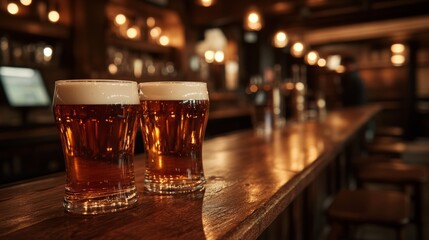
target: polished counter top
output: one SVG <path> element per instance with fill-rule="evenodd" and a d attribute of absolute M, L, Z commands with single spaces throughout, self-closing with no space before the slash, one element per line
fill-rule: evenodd
<path fill-rule="evenodd" d="M 139 192 L 139 201 L 137 207 L 117 213 L 94 216 L 78 216 L 65 212 L 62 205 L 65 179 L 65 173 L 53 175 L 29 182 L 0 187 L 0 239 L 48 239 L 52 238 L 71 239 L 216 239 L 256 239 L 264 230 L 324 168 L 329 163 L 344 149 L 345 144 L 354 137 L 365 124 L 381 110 L 379 106 L 371 105 L 366 107 L 353 108 L 330 112 L 323 119 L 311 120 L 300 123 L 288 122 L 285 128 L 275 130 L 270 134 L 261 134 L 251 130 L 239 132 L 218 137 L 205 141 L 203 150 L 204 166 L 207 182 L 205 191 L 189 195 L 167 196 L 146 195 L 142 193 L 144 168 L 142 155 L 137 155 L 135 162 L 136 181 Z"/>

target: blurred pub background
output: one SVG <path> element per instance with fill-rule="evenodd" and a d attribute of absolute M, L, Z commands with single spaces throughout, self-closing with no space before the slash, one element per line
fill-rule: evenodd
<path fill-rule="evenodd" d="M 345 56 L 353 56 L 357 61 L 370 103 L 381 103 L 384 111 L 376 117 L 377 134 L 394 135 L 408 140 L 429 137 L 429 2 L 425 0 L 247 0 L 90 0 L 0 0 L 0 175 L 2 184 L 31 178 L 64 170 L 63 158 L 50 106 L 55 80 L 75 78 L 131 79 L 140 82 L 158 80 L 196 80 L 208 82 L 211 106 L 206 138 L 233 131 L 252 128 L 252 110 L 258 100 L 257 93 L 268 83 L 278 87 L 283 104 L 280 109 L 286 117 L 286 125 L 293 115 L 291 93 L 297 82 L 305 84 L 306 91 L 303 103 L 307 118 L 312 118 L 312 111 L 320 106 L 319 99 L 323 99 L 323 106 L 328 111 L 341 107 L 339 77 L 344 70 L 340 60 Z M 136 152 L 143 152 L 142 139 L 137 139 Z"/>

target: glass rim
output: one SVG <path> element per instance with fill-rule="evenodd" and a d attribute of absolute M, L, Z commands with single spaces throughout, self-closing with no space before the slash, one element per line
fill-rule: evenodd
<path fill-rule="evenodd" d="M 55 84 L 68 83 L 121 83 L 128 84 L 126 83 L 133 84 L 133 83 L 137 84 L 137 82 L 132 80 L 128 80 L 112 79 L 60 79 L 62 80 L 57 80 L 56 79 Z"/>
<path fill-rule="evenodd" d="M 189 84 L 196 85 L 207 85 L 207 83 L 202 81 L 182 81 L 178 80 L 176 81 L 155 81 L 141 82 L 137 84 L 140 85 L 154 85 L 152 84 L 161 85 L 180 85 L 184 84 L 185 85 Z"/>

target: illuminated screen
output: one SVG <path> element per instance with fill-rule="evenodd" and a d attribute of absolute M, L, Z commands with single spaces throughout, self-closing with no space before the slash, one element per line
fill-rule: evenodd
<path fill-rule="evenodd" d="M 0 77 L 1 83 L 7 99 L 10 105 L 14 107 L 27 107 L 48 106 L 50 103 L 50 99 L 41 75 L 39 71 L 35 69 L 28 68 L 14 67 L 4 67 L 0 67 Z"/>

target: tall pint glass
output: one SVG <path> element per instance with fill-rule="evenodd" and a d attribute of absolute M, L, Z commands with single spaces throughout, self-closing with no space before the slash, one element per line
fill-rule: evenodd
<path fill-rule="evenodd" d="M 133 165 L 135 140 L 139 119 L 140 109 L 137 83 L 132 81 L 112 80 L 61 80 L 55 82 L 55 88 L 53 100 L 53 110 L 62 145 L 65 160 L 66 172 L 66 181 L 64 203 L 65 211 L 81 214 L 93 214 L 113 212 L 133 206 L 137 201 L 137 195 Z"/>
<path fill-rule="evenodd" d="M 205 189 L 204 188 L 205 179 L 203 170 L 202 153 L 203 140 L 208 118 L 209 101 L 207 87 L 206 83 L 200 82 L 187 82 L 176 81 L 172 82 L 148 82 L 139 84 L 140 94 L 140 100 L 142 108 L 141 126 L 143 138 L 145 143 L 146 156 L 145 167 L 145 191 L 150 193 L 159 194 L 170 194 L 187 193 Z"/>

